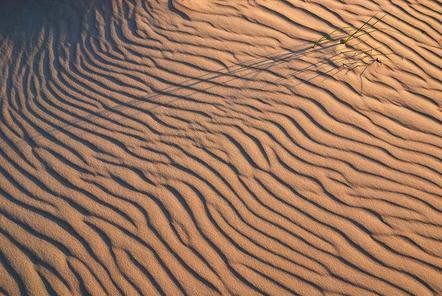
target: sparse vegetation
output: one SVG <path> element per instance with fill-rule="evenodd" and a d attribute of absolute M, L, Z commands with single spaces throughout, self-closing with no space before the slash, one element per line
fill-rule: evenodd
<path fill-rule="evenodd" d="M 340 39 L 340 43 L 343 44 L 347 44 L 351 39 L 360 37 L 361 36 L 365 34 L 369 34 L 378 30 L 374 26 L 387 15 L 385 14 L 380 18 L 376 20 L 373 24 L 370 24 L 370 21 L 375 18 L 377 14 L 375 14 L 360 27 L 352 33 L 351 34 L 347 34 L 347 37 L 343 39 Z M 327 34 L 322 36 L 321 38 L 316 41 L 313 42 L 313 48 L 314 48 L 319 45 L 322 41 L 327 40 L 333 40 L 332 38 L 332 34 L 339 32 L 346 31 L 343 29 L 347 29 L 352 27 L 346 26 L 348 27 L 344 27 L 336 29 Z M 366 31 L 363 29 L 367 26 L 371 27 L 375 29 L 371 31 Z M 356 35 L 361 32 L 362 34 Z"/>

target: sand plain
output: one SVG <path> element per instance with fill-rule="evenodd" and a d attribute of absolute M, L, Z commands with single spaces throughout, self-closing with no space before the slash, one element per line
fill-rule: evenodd
<path fill-rule="evenodd" d="M 442 295 L 442 2 L 435 0 L 154 0 L 53 1 L 1 1 L 0 36 L 0 295 Z M 345 44 L 339 42 L 372 18 L 367 25 Z M 312 43 L 327 35 L 316 47 Z"/>

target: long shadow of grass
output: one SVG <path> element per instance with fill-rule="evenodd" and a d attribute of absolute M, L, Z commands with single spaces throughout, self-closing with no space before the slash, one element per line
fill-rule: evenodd
<path fill-rule="evenodd" d="M 240 75 L 243 71 L 249 70 L 260 71 L 265 67 L 269 68 L 283 62 L 290 61 L 307 53 L 321 50 L 319 49 L 312 49 L 310 44 L 291 51 L 286 50 L 267 57 L 252 59 L 242 63 L 232 65 L 229 70 L 219 69 L 195 78 L 187 79 L 172 86 L 160 90 L 156 93 L 145 97 L 132 99 L 127 102 L 115 104 L 112 106 L 107 107 L 108 110 L 83 116 L 81 119 L 74 120 L 66 124 L 46 130 L 44 134 L 36 133 L 28 135 L 36 139 L 46 135 L 55 133 L 57 131 L 69 130 L 79 123 L 84 120 L 90 120 L 95 118 L 99 115 L 103 116 L 109 114 L 113 111 L 120 111 L 129 108 L 135 108 L 146 103 L 153 103 L 152 99 L 167 95 L 172 97 L 178 90 L 190 89 L 194 92 L 185 95 L 187 96 L 219 86 L 220 85 L 213 85 L 205 88 L 197 89 L 195 87 L 204 83 L 213 83 L 217 78 L 224 77 L 230 77 L 227 81 L 223 81 L 224 84 L 237 79 L 243 79 L 244 77 Z M 162 104 L 161 105 L 151 108 L 149 112 L 184 98 L 180 96 L 167 101 L 157 102 Z M 25 139 L 14 142 L 18 146 L 26 144 Z M 135 111 L 144 111 L 139 108 Z"/>
<path fill-rule="evenodd" d="M 351 71 L 357 68 L 362 67 L 365 69 L 369 66 L 375 63 L 381 63 L 380 57 L 386 57 L 392 53 L 381 53 L 379 52 L 371 54 L 370 51 L 376 51 L 382 47 L 380 47 L 367 50 L 357 49 L 342 51 L 330 56 L 323 57 L 321 61 L 309 65 L 303 68 L 294 71 L 286 75 L 284 79 L 290 78 L 308 71 L 315 71 L 319 73 L 315 77 L 328 74 L 329 70 L 322 72 L 322 65 L 329 66 L 333 68 L 330 70 L 336 70 L 340 71 L 342 70 Z M 346 56 L 344 55 L 348 53 L 352 53 L 351 57 Z M 280 82 L 283 79 L 279 79 L 274 82 Z M 352 59 L 355 61 L 347 62 L 350 59 Z M 365 70 L 361 74 L 362 75 Z"/>
<path fill-rule="evenodd" d="M 225 68 L 212 71 L 201 76 L 188 79 L 157 91 L 157 93 L 141 98 L 134 98 L 126 102 L 118 103 L 108 107 L 106 110 L 88 114 L 61 126 L 51 128 L 43 134 L 35 133 L 30 135 L 35 139 L 58 131 L 69 130 L 82 121 L 89 121 L 99 116 L 104 116 L 113 112 L 131 108 L 135 108 L 134 112 L 144 112 L 147 111 L 138 107 L 146 103 L 162 103 L 150 109 L 152 111 L 199 92 L 208 90 L 238 79 L 242 79 L 248 81 L 253 81 L 258 74 L 265 71 L 275 76 L 280 76 L 277 80 L 269 82 L 275 84 L 283 80 L 316 68 L 317 71 L 323 65 L 332 62 L 340 62 L 339 55 L 342 53 L 334 53 L 323 56 L 321 61 L 295 71 L 286 75 L 281 75 L 271 70 L 273 68 L 279 65 L 288 63 L 304 57 L 309 54 L 319 53 L 335 47 L 339 45 L 338 39 L 324 41 L 319 47 L 314 47 L 309 43 L 292 50 L 285 50 L 266 57 L 252 59 L 242 63 L 233 65 L 225 72 Z M 170 100 L 159 102 L 152 102 L 152 100 L 161 96 L 175 96 Z M 189 89 L 193 91 L 183 96 L 176 94 L 176 92 L 184 89 Z M 196 88 L 199 84 L 210 83 L 214 85 L 203 88 Z M 230 77 L 218 84 L 215 80 L 222 77 Z M 19 146 L 26 143 L 24 139 L 14 142 Z M 246 71 L 250 72 L 246 75 L 240 75 Z M 358 53 L 356 49 L 355 53 L 359 55 L 362 51 Z M 307 80 L 310 81 L 317 76 Z M 247 78 L 248 75 L 254 76 Z M 97 37 L 91 36 L 93 38 L 97 39 Z"/>

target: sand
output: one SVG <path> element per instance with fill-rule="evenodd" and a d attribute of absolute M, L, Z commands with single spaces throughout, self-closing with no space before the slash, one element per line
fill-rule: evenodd
<path fill-rule="evenodd" d="M 0 36 L 0 295 L 442 295 L 442 2 L 435 0 L 153 0 L 53 1 L 1 1 Z M 374 16 L 366 26 L 345 44 L 339 43 Z M 336 29 L 316 47 L 312 43 Z"/>

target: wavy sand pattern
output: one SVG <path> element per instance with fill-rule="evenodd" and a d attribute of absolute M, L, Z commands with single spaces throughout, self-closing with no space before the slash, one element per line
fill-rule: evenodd
<path fill-rule="evenodd" d="M 0 41 L 0 295 L 442 295 L 442 23 L 442 3 L 437 0 L 237 0 L 201 0 L 11 1 L 2 1 Z M 375 20 L 386 14 L 371 31 L 340 45 L 339 40 L 376 14 Z M 339 27 L 329 40 L 312 49 L 312 41 Z"/>

